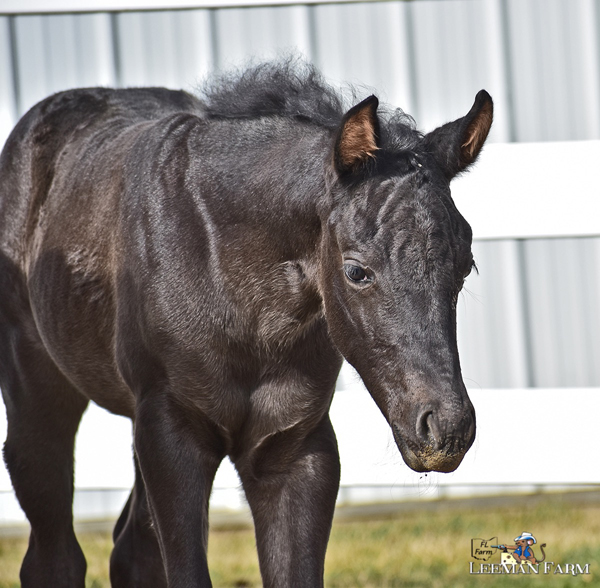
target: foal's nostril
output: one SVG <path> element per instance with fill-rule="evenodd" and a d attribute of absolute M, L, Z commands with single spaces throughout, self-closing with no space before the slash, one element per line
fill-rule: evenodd
<path fill-rule="evenodd" d="M 434 414 L 432 410 L 424 410 L 418 418 L 416 430 L 417 436 L 423 443 L 436 447 L 439 440 L 437 433 L 437 426 Z"/>

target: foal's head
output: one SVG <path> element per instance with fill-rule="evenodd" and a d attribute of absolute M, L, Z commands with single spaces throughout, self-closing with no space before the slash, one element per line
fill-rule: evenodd
<path fill-rule="evenodd" d="M 485 91 L 480 91 L 469 114 L 424 136 L 393 120 L 379 122 L 377 98 L 371 96 L 350 110 L 344 117 L 332 148 L 333 177 L 330 187 L 330 207 L 323 223 L 321 290 L 330 331 L 336 345 L 358 372 L 389 422 L 405 462 L 415 471 L 453 471 L 475 439 L 475 416 L 462 379 L 456 341 L 456 301 L 464 281 L 473 268 L 471 228 L 455 207 L 448 187 L 452 178 L 476 160 L 490 129 L 493 111 L 492 99 Z"/>

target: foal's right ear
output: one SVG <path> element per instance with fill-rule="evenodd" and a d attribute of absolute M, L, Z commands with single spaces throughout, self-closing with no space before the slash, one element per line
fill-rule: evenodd
<path fill-rule="evenodd" d="M 380 129 L 377 111 L 379 100 L 372 95 L 350 109 L 344 116 L 339 128 L 334 149 L 334 164 L 338 174 L 343 175 L 360 171 L 369 160 L 375 158 L 375 154 L 379 149 L 379 135 Z"/>

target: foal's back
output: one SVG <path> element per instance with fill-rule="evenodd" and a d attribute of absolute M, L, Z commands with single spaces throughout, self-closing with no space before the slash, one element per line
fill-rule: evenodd
<path fill-rule="evenodd" d="M 178 116 L 194 117 L 200 110 L 200 103 L 189 94 L 158 88 L 115 90 L 93 88 L 68 91 L 53 95 L 35 106 L 20 120 L 7 141 L 0 159 L 0 271 L 5 285 L 0 303 L 0 317 L 4 325 L 12 325 L 29 346 L 45 348 L 59 368 L 79 390 L 114 412 L 132 416 L 133 399 L 120 377 L 114 361 L 115 286 L 116 262 L 121 246 L 121 219 L 120 201 L 125 172 L 124 163 L 127 151 L 144 130 Z"/>
<path fill-rule="evenodd" d="M 179 112 L 200 113 L 200 102 L 185 92 L 154 88 L 116 90 L 100 88 L 91 88 L 66 91 L 51 96 L 34 106 L 19 122 L 9 137 L 0 157 L 0 242 L 3 252 L 17 262 L 22 261 L 32 253 L 26 249 L 36 231 L 41 230 L 40 217 L 45 206 L 52 205 L 47 199 L 51 192 L 55 198 L 66 197 L 58 188 L 66 180 L 65 175 L 72 174 L 82 178 L 90 174 L 95 158 L 100 158 L 103 165 L 110 151 L 122 151 L 128 135 L 133 138 L 136 129 L 141 130 L 146 122 L 156 121 Z M 114 176 L 114 170 L 106 170 Z M 82 170 L 81 165 L 90 167 Z"/>

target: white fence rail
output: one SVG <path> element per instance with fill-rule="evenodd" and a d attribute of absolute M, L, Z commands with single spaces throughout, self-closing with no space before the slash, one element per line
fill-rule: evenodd
<path fill-rule="evenodd" d="M 351 368 L 345 366 L 343 374 L 343 387 L 336 392 L 331 412 L 341 454 L 343 491 L 339 498 L 345 502 L 392 501 L 410 499 L 432 499 L 442 496 L 466 496 L 492 492 L 501 493 L 513 488 L 531 490 L 547 486 L 600 485 L 600 461 L 595 450 L 597 443 L 597 416 L 600 412 L 600 389 L 549 389 L 469 390 L 477 415 L 478 432 L 475 443 L 456 472 L 449 474 L 416 474 L 404 464 L 392 438 L 389 426 Z M 128 420 L 110 414 L 92 405 L 83 419 L 77 443 L 75 517 L 81 519 L 116 517 L 128 496 L 128 488 L 134 483 L 131 455 L 131 427 Z M 234 468 L 227 460 L 218 471 L 211 507 L 238 511 L 246 507 Z M 6 470 L 0 470 L 0 525 L 26 521 L 10 491 L 10 483 Z"/>
<path fill-rule="evenodd" d="M 600 140 L 559 142 L 492 144 L 486 146 L 475 168 L 465 175 L 454 180 L 452 184 L 452 193 L 458 208 L 472 226 L 475 240 L 485 240 L 600 236 Z"/>

